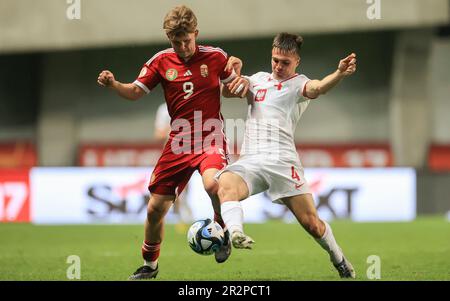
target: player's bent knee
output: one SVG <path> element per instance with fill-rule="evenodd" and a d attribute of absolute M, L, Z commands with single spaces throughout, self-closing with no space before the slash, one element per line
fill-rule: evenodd
<path fill-rule="evenodd" d="M 211 180 L 204 181 L 204 188 L 208 195 L 216 195 L 218 192 L 218 184 L 215 180 L 211 179 Z"/>
<path fill-rule="evenodd" d="M 147 217 L 149 221 L 158 221 L 162 220 L 167 212 L 170 208 L 173 202 L 174 201 L 170 198 L 164 199 L 155 199 L 151 198 L 147 206 Z"/>
<path fill-rule="evenodd" d="M 164 218 L 165 213 L 164 212 L 163 208 L 159 208 L 153 205 L 151 205 L 147 207 L 147 217 L 149 221 L 158 221 Z"/>
<path fill-rule="evenodd" d="M 320 224 L 317 222 L 313 222 L 310 226 L 308 231 L 312 236 L 316 238 L 320 238 L 322 236 Z"/>
<path fill-rule="evenodd" d="M 323 233 L 320 220 L 319 219 L 315 214 L 305 214 L 302 218 L 301 223 L 302 225 L 309 234 L 316 238 L 320 238 L 321 237 Z"/>
<path fill-rule="evenodd" d="M 225 172 L 220 176 L 219 181 L 219 190 L 218 195 L 221 202 L 222 203 L 226 201 L 240 201 L 248 197 L 249 192 L 246 183 L 242 180 L 240 176 L 235 174 L 231 172 Z"/>
<path fill-rule="evenodd" d="M 220 202 L 223 203 L 227 201 L 234 201 L 238 200 L 238 193 L 237 189 L 232 187 L 228 185 L 222 186 L 219 185 L 218 195 L 219 197 Z"/>

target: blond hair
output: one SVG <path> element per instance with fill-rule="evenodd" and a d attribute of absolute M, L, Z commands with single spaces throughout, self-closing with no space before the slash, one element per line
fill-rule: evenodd
<path fill-rule="evenodd" d="M 170 40 L 171 39 L 177 36 L 184 35 L 188 33 L 192 33 L 195 32 L 197 25 L 197 19 L 195 15 L 192 10 L 184 5 L 180 5 L 175 7 L 167 13 L 164 19 L 163 28 Z"/>

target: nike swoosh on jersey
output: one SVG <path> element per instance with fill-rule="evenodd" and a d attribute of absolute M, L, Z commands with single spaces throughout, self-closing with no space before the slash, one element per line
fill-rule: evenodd
<path fill-rule="evenodd" d="M 300 184 L 295 184 L 295 188 L 298 189 L 304 185 L 304 183 Z"/>

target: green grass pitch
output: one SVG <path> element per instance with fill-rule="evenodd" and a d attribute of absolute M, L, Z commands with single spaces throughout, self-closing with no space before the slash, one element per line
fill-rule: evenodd
<path fill-rule="evenodd" d="M 66 262 L 69 255 L 78 255 L 81 261 L 81 280 L 125 280 L 142 263 L 140 251 L 140 247 L 143 237 L 143 226 L 108 225 L 102 226 L 40 226 L 25 224 L 0 224 L 0 280 L 67 280 L 66 274 L 70 264 Z M 335 280 L 339 280 L 338 275 L 328 260 L 328 256 L 312 238 L 297 224 L 287 224 L 280 222 L 270 222 L 263 224 L 247 224 L 245 228 L 247 233 L 255 239 L 256 243 L 253 250 L 233 250 L 231 257 L 226 263 L 220 264 L 215 263 L 214 256 L 203 256 L 195 254 L 188 246 L 185 231 L 178 233 L 173 225 L 166 225 L 160 260 L 160 272 L 156 280 Z M 336 238 L 349 260 L 353 263 L 359 280 L 368 280 L 366 272 L 370 264 L 366 262 L 369 255 L 379 255 L 381 262 L 381 280 L 450 280 L 450 223 L 442 217 L 427 217 L 408 223 L 354 223 L 347 221 L 339 221 L 331 223 Z"/>

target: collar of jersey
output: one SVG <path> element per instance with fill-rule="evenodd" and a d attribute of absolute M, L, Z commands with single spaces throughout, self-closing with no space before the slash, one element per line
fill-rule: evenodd
<path fill-rule="evenodd" d="M 269 81 L 271 80 L 275 81 L 279 83 L 282 83 L 290 80 L 298 76 L 299 74 L 296 73 L 292 76 L 284 80 L 280 81 L 279 81 L 275 79 L 274 78 L 273 73 L 271 73 L 269 77 Z"/>

